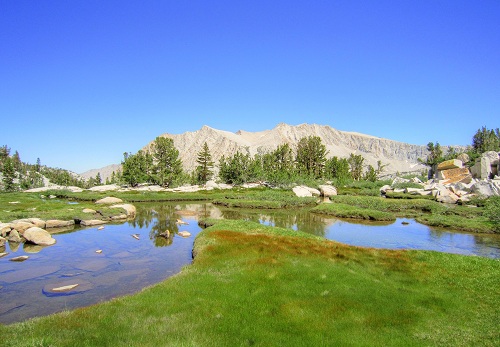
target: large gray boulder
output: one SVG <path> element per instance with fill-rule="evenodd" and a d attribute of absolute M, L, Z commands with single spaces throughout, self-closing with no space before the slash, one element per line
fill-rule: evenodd
<path fill-rule="evenodd" d="M 496 196 L 500 196 L 500 183 L 497 183 L 493 180 L 482 180 L 484 181 L 479 181 L 472 185 L 471 190 L 471 192 L 484 197 Z"/>
<path fill-rule="evenodd" d="M 458 168 L 462 168 L 463 166 L 463 165 L 462 161 L 456 159 L 452 159 L 440 163 L 438 164 L 437 169 L 439 171 L 453 169 Z"/>
<path fill-rule="evenodd" d="M 101 199 L 94 202 L 97 204 L 116 204 L 124 202 L 122 201 L 124 200 L 114 197 L 106 197 Z"/>
<path fill-rule="evenodd" d="M 125 210 L 127 214 L 128 217 L 135 217 L 136 213 L 136 208 L 134 205 L 130 204 L 116 204 L 118 205 L 113 205 L 109 207 L 112 208 L 120 208 Z"/>
<path fill-rule="evenodd" d="M 491 163 L 489 157 L 485 156 L 481 156 L 483 157 L 476 159 L 475 165 L 471 167 L 471 172 L 474 178 L 483 179 L 488 179 L 492 173 L 491 167 Z"/>
<path fill-rule="evenodd" d="M 391 191 L 394 189 L 389 185 L 385 185 L 380 188 L 380 192 L 383 196 L 384 195 L 388 192 L 386 191 Z"/>
<path fill-rule="evenodd" d="M 108 222 L 101 220 L 91 219 L 93 220 L 81 220 L 80 225 L 85 226 L 92 226 L 105 224 Z"/>
<path fill-rule="evenodd" d="M 323 196 L 325 197 L 336 196 L 337 194 L 337 190 L 334 186 L 330 185 L 319 185 L 319 189 L 322 197 Z"/>
<path fill-rule="evenodd" d="M 309 190 L 302 186 L 295 186 L 292 190 L 298 198 L 299 197 L 311 197 L 313 196 L 311 192 Z"/>
<path fill-rule="evenodd" d="M 497 166 L 499 163 L 499 154 L 495 151 L 489 151 L 482 153 L 481 157 L 487 157 L 489 160 L 491 165 Z"/>
<path fill-rule="evenodd" d="M 30 242 L 35 244 L 49 246 L 47 245 L 52 245 L 56 243 L 56 240 L 45 230 L 37 227 L 33 227 L 26 230 L 23 235 L 26 240 Z"/>
<path fill-rule="evenodd" d="M 464 163 L 468 163 L 470 160 L 470 158 L 468 154 L 466 153 L 460 153 L 457 157 L 456 159 L 459 160 Z"/>
<path fill-rule="evenodd" d="M 47 220 L 46 223 L 46 228 L 58 228 L 70 226 L 75 224 L 74 220 L 67 220 L 69 221 L 61 220 Z"/>
<path fill-rule="evenodd" d="M 115 184 L 110 184 L 112 185 L 105 185 L 95 186 L 91 188 L 90 188 L 87 190 L 99 192 L 110 191 L 115 191 L 121 188 L 121 187 Z"/>
<path fill-rule="evenodd" d="M 308 190 L 313 196 L 318 196 L 318 198 L 321 194 L 321 193 L 318 189 L 305 186 L 301 186 L 304 188 Z"/>
<path fill-rule="evenodd" d="M 20 243 L 22 241 L 20 236 L 18 232 L 15 230 L 11 230 L 11 232 L 9 234 L 9 241 L 11 242 Z"/>
<path fill-rule="evenodd" d="M 394 187 L 396 184 L 405 183 L 409 183 L 410 181 L 411 180 L 399 177 L 395 177 L 390 185 Z"/>
<path fill-rule="evenodd" d="M 34 226 L 32 223 L 23 221 L 15 221 L 11 223 L 10 224 L 11 228 L 16 230 L 22 234 L 28 229 Z"/>

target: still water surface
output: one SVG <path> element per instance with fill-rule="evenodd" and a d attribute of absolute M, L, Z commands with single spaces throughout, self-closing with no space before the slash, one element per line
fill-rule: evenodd
<path fill-rule="evenodd" d="M 421 249 L 480 256 L 500 259 L 500 235 L 485 235 L 457 233 L 429 228 L 412 220 L 399 220 L 391 224 L 361 224 L 350 221 L 342 221 L 313 214 L 306 210 L 280 211 L 251 211 L 226 209 L 203 203 L 162 203 L 148 204 L 137 204 L 137 218 L 121 224 L 106 225 L 104 230 L 93 228 L 77 228 L 71 231 L 53 234 L 58 243 L 49 247 L 43 247 L 25 244 L 17 248 L 9 243 L 4 250 L 10 254 L 0 259 L 0 322 L 5 324 L 106 301 L 115 297 L 133 293 L 162 280 L 180 271 L 181 267 L 191 262 L 194 238 L 202 230 L 197 224 L 197 219 L 206 217 L 251 220 L 265 224 L 299 230 L 351 245 L 398 249 Z M 80 284 L 70 293 L 53 293 L 50 289 L 76 283 Z M 29 259 L 21 263 L 8 261 L 18 255 L 28 255 Z M 175 234 L 179 231 L 190 231 L 191 237 L 185 239 Z M 167 229 L 171 231 L 170 239 L 158 235 Z M 177 218 L 185 221 L 189 225 L 176 225 Z M 133 238 L 131 234 L 138 234 L 139 239 Z"/>

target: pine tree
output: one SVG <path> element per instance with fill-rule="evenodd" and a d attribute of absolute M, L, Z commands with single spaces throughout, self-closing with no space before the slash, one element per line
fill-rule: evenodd
<path fill-rule="evenodd" d="M 134 155 L 128 153 L 124 153 L 124 159 L 122 162 L 122 166 L 123 170 L 121 175 L 123 182 L 130 185 L 134 187 L 143 182 L 150 182 L 152 178 L 153 158 L 149 153 L 144 153 L 141 149 Z"/>
<path fill-rule="evenodd" d="M 347 183 L 352 178 L 349 169 L 349 164 L 347 158 L 339 158 L 335 156 L 329 159 L 328 159 L 325 165 L 325 173 L 326 177 L 337 180 L 337 184 L 343 185 Z"/>
<path fill-rule="evenodd" d="M 205 183 L 210 180 L 213 174 L 213 170 L 214 162 L 212 161 L 212 157 L 207 143 L 205 142 L 202 149 L 198 154 L 196 162 L 199 164 L 196 168 L 197 178 L 198 183 Z"/>
<path fill-rule="evenodd" d="M 95 177 L 95 182 L 94 180 L 95 185 L 100 186 L 98 185 L 102 185 L 102 179 L 100 173 L 101 172 L 98 172 Z"/>
<path fill-rule="evenodd" d="M 0 147 L 0 171 L 4 170 L 3 169 L 4 163 L 9 156 L 10 154 L 10 148 L 6 145 Z"/>
<path fill-rule="evenodd" d="M 14 182 L 15 175 L 15 171 L 12 159 L 8 156 L 4 159 L 3 164 L 3 182 L 4 190 L 7 191 L 13 191 L 17 190 L 17 186 Z"/>
<path fill-rule="evenodd" d="M 354 180 L 359 180 L 362 178 L 363 168 L 364 158 L 360 155 L 355 155 L 352 152 L 347 160 L 350 167 L 350 171 L 351 175 Z"/>
<path fill-rule="evenodd" d="M 17 149 L 12 157 L 12 162 L 15 170 L 20 172 L 22 168 L 22 162 L 20 158 L 19 151 L 18 153 Z"/>
<path fill-rule="evenodd" d="M 182 174 L 182 162 L 179 158 L 179 151 L 175 148 L 172 138 L 157 137 L 153 143 L 151 151 L 154 165 L 153 168 L 153 178 L 154 182 L 162 186 L 172 186 L 173 182 L 180 179 Z"/>
<path fill-rule="evenodd" d="M 371 165 L 369 165 L 367 171 L 365 172 L 364 179 L 367 181 L 375 182 L 377 179 L 377 174 L 375 168 Z"/>
<path fill-rule="evenodd" d="M 323 145 L 320 137 L 316 136 L 308 136 L 310 137 L 305 137 L 299 140 L 296 157 L 296 164 L 299 173 L 315 178 L 321 178 L 323 175 L 323 171 L 326 160 L 327 151 L 325 145 Z"/>
<path fill-rule="evenodd" d="M 482 129 L 478 129 L 472 140 L 472 145 L 475 151 L 479 154 L 483 153 L 487 151 L 500 151 L 500 132 L 499 128 L 493 130 L 489 130 L 485 127 L 480 128 Z"/>

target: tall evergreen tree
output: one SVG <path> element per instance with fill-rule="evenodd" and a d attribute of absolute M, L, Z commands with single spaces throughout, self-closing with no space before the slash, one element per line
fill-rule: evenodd
<path fill-rule="evenodd" d="M 364 179 L 367 181 L 375 182 L 377 179 L 377 174 L 375 168 L 371 165 L 369 165 L 367 169 L 367 170 L 364 175 Z"/>
<path fill-rule="evenodd" d="M 153 163 L 153 159 L 151 155 L 140 150 L 134 155 L 129 153 L 124 153 L 124 159 L 122 162 L 122 178 L 125 183 L 130 185 L 134 187 L 143 182 L 149 182 L 151 179 L 151 175 Z"/>
<path fill-rule="evenodd" d="M 213 170 L 214 162 L 212 161 L 212 157 L 207 143 L 205 142 L 202 149 L 198 154 L 196 162 L 198 163 L 196 170 L 198 183 L 205 183 L 210 180 L 213 174 Z"/>
<path fill-rule="evenodd" d="M 358 180 L 362 179 L 364 158 L 360 155 L 355 155 L 352 152 L 347 160 L 350 167 L 350 171 L 351 175 L 354 180 Z"/>
<path fill-rule="evenodd" d="M 15 170 L 20 171 L 22 170 L 22 162 L 18 151 L 16 150 L 13 156 L 12 157 L 12 162 L 15 169 Z"/>
<path fill-rule="evenodd" d="M 326 161 L 325 168 L 325 174 L 327 178 L 333 179 L 337 180 L 338 184 L 344 184 L 348 182 L 352 178 L 349 169 L 349 164 L 347 158 L 339 158 L 335 156 Z"/>
<path fill-rule="evenodd" d="M 242 154 L 241 152 L 237 151 L 233 156 L 226 159 L 223 155 L 220 160 L 219 165 L 219 176 L 224 183 L 233 184 L 241 184 L 248 181 L 251 177 L 251 159 L 249 154 Z"/>
<path fill-rule="evenodd" d="M 273 151 L 269 153 L 262 155 L 262 166 L 264 178 L 272 183 L 283 183 L 289 181 L 293 175 L 294 171 L 294 159 L 293 155 L 292 150 L 287 143 L 280 145 Z"/>
<path fill-rule="evenodd" d="M 310 137 L 305 137 L 299 140 L 296 156 L 296 164 L 299 173 L 315 178 L 321 178 L 323 174 L 323 171 L 326 160 L 327 151 L 325 146 L 322 142 L 320 137 L 316 136 L 308 136 Z"/>
<path fill-rule="evenodd" d="M 3 169 L 4 163 L 9 156 L 10 154 L 10 148 L 6 145 L 0 147 L 0 171 L 4 170 Z"/>
<path fill-rule="evenodd" d="M 485 127 L 480 128 L 482 129 L 478 129 L 472 140 L 472 145 L 475 151 L 479 154 L 483 153 L 487 151 L 500 151 L 500 132 L 499 128 L 490 130 Z"/>
<path fill-rule="evenodd" d="M 15 183 L 14 184 L 15 172 L 14 165 L 12 159 L 8 156 L 4 159 L 3 164 L 3 182 L 4 190 L 7 191 L 13 191 L 17 190 L 17 187 Z"/>
<path fill-rule="evenodd" d="M 97 186 L 102 185 L 102 179 L 100 173 L 101 172 L 98 172 L 95 177 L 94 185 L 95 184 Z"/>
<path fill-rule="evenodd" d="M 151 150 L 154 165 L 153 170 L 153 178 L 154 182 L 162 186 L 171 186 L 174 181 L 181 178 L 182 170 L 182 162 L 179 158 L 179 151 L 175 148 L 172 138 L 157 137 L 153 143 Z"/>

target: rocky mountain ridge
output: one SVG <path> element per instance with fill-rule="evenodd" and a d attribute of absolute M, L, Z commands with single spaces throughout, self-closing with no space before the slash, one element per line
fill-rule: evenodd
<path fill-rule="evenodd" d="M 294 149 L 301 138 L 309 136 L 317 136 L 321 138 L 328 151 L 328 158 L 333 156 L 342 157 L 347 157 L 352 153 L 362 155 L 365 159 L 365 164 L 376 167 L 378 159 L 386 166 L 384 173 L 407 172 L 413 172 L 425 169 L 425 167 L 418 162 L 418 158 L 425 158 L 428 153 L 426 146 L 410 144 L 354 132 L 340 131 L 326 125 L 309 124 L 291 125 L 280 123 L 274 129 L 255 132 L 249 132 L 242 130 L 235 133 L 227 131 L 215 129 L 205 125 L 200 130 L 176 134 L 165 133 L 159 136 L 172 138 L 182 160 L 184 169 L 189 172 L 195 168 L 197 155 L 206 141 L 208 145 L 213 159 L 216 164 L 222 156 L 231 156 L 238 151 L 252 155 L 266 153 L 272 151 L 282 144 L 287 143 Z M 120 167 L 116 165 L 91 170 L 80 175 L 84 177 L 94 177 L 99 171 L 103 180 Z M 141 149 L 148 151 L 154 139 Z"/>
<path fill-rule="evenodd" d="M 179 151 L 185 169 L 189 171 L 196 167 L 196 156 L 206 141 L 216 164 L 223 155 L 231 156 L 238 151 L 252 155 L 266 153 L 272 151 L 282 144 L 287 143 L 294 149 L 301 138 L 309 136 L 319 136 L 329 152 L 327 156 L 347 157 L 352 153 L 362 155 L 365 159 L 365 163 L 376 166 L 377 161 L 381 160 L 383 164 L 388 164 L 385 172 L 403 172 L 416 171 L 426 168 L 418 162 L 418 158 L 425 158 L 428 152 L 425 146 L 409 144 L 353 132 L 339 131 L 329 126 L 313 124 L 303 124 L 295 126 L 280 123 L 274 129 L 257 132 L 249 132 L 241 130 L 235 133 L 215 129 L 204 125 L 200 130 L 176 135 L 166 133 L 159 136 L 172 138 L 176 147 Z M 142 149 L 148 150 L 153 141 Z"/>

